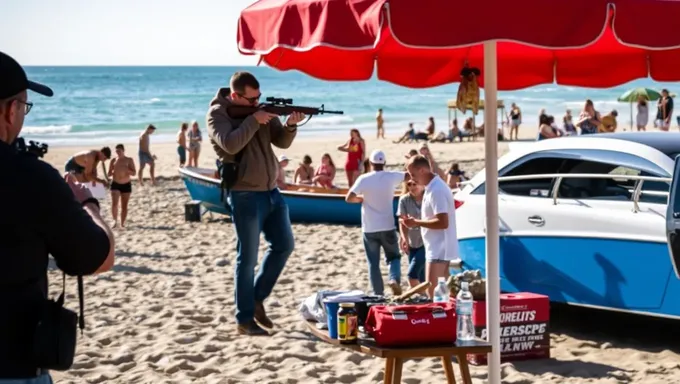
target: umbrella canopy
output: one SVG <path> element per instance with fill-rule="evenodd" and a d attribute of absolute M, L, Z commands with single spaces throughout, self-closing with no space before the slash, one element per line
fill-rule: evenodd
<path fill-rule="evenodd" d="M 260 0 L 243 11 L 238 26 L 238 47 L 241 53 L 261 55 L 266 64 L 281 70 L 296 69 L 322 80 L 368 80 L 376 71 L 378 79 L 413 88 L 430 87 L 459 81 L 459 72 L 464 63 L 481 68 L 484 58 L 482 42 L 497 40 L 498 74 L 498 90 L 513 90 L 546 83 L 605 88 L 648 76 L 658 81 L 680 81 L 680 74 L 675 65 L 680 59 L 680 36 L 673 26 L 680 12 L 680 0 L 478 0 L 472 10 L 467 2 L 444 0 L 420 1 L 415 7 L 413 0 Z M 640 28 L 639 20 L 655 20 L 655 28 Z M 479 85 L 485 84 L 483 71 Z"/>
<path fill-rule="evenodd" d="M 622 94 L 616 101 L 623 102 L 636 102 L 641 96 L 647 100 L 652 101 L 657 100 L 661 97 L 661 93 L 653 89 L 640 87 L 641 88 L 637 88 L 631 89 Z"/>

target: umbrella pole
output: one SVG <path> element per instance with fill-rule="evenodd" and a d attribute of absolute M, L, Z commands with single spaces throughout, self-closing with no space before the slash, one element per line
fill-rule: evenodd
<path fill-rule="evenodd" d="M 631 100 L 630 105 L 630 130 L 633 131 L 634 131 L 633 126 L 633 103 Z"/>
<path fill-rule="evenodd" d="M 487 340 L 492 346 L 492 352 L 488 354 L 488 384 L 501 384 L 500 369 L 500 314 L 499 239 L 498 176 L 497 131 L 492 129 L 497 127 L 496 115 L 497 97 L 497 46 L 496 41 L 484 42 L 484 83 L 485 105 L 494 107 L 484 109 L 486 131 L 484 136 L 485 142 L 486 218 L 486 272 Z"/>

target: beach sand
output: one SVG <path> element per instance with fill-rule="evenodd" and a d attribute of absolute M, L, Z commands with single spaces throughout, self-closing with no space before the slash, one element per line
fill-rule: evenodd
<path fill-rule="evenodd" d="M 183 205 L 190 199 L 177 174 L 175 145 L 154 145 L 152 137 L 152 152 L 158 156 L 159 185 L 141 187 L 134 181 L 128 229 L 116 231 L 116 261 L 113 271 L 85 278 L 86 331 L 79 340 L 76 361 L 70 371 L 52 373 L 57 383 L 368 383 L 382 382 L 383 361 L 319 342 L 307 332 L 298 312 L 299 301 L 321 289 L 370 289 L 359 227 L 328 225 L 292 225 L 297 246 L 265 307 L 277 326 L 271 338 L 250 338 L 237 335 L 235 329 L 233 275 L 236 239 L 232 225 L 222 217 L 205 215 L 200 223 L 185 223 Z M 662 325 L 646 320 L 640 325 L 633 325 L 641 319 L 566 309 L 553 310 L 551 327 L 552 359 L 502 364 L 504 383 L 680 383 L 680 356 L 674 346 L 676 338 L 651 335 L 666 333 Z M 435 156 L 445 168 L 454 160 L 472 175 L 483 167 L 483 139 L 475 142 L 430 145 Z M 310 154 L 317 165 L 323 153 L 330 152 L 341 170 L 345 157 L 334 149 L 345 140 L 341 138 L 297 140 L 290 149 L 275 151 L 292 159 L 288 172 L 289 178 L 303 155 Z M 444 383 L 444 370 L 438 358 L 404 362 L 403 383 Z M 403 166 L 403 155 L 416 144 L 392 144 L 391 139 L 378 141 L 368 138 L 368 151 L 379 147 L 386 152 L 388 164 L 394 168 Z M 45 159 L 61 170 L 68 157 L 83 148 L 52 148 Z M 74 310 L 78 308 L 76 280 L 68 278 L 67 306 Z M 61 275 L 54 267 L 49 271 L 50 291 L 54 296 L 60 289 Z M 200 165 L 212 168 L 215 159 L 212 149 L 204 144 Z M 471 367 L 474 383 L 485 383 L 486 367 Z M 129 144 L 126 151 L 137 161 L 136 146 Z M 101 203 L 106 217 L 110 220 L 108 199 Z M 499 155 L 507 151 L 507 142 L 499 143 Z M 525 129 L 522 136 L 532 137 L 535 130 Z M 346 176 L 340 171 L 337 179 L 343 184 Z M 402 271 L 407 271 L 404 258 Z"/>

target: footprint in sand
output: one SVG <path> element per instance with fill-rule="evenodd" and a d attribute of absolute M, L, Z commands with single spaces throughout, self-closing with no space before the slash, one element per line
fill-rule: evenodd
<path fill-rule="evenodd" d="M 181 361 L 166 367 L 165 372 L 169 374 L 173 374 L 181 370 L 194 371 L 195 367 L 190 364 L 186 361 Z"/>
<path fill-rule="evenodd" d="M 186 336 L 175 339 L 174 341 L 179 344 L 184 345 L 191 344 L 197 342 L 199 339 L 199 337 L 195 335 L 190 335 L 192 336 Z"/>
<path fill-rule="evenodd" d="M 214 318 L 213 316 L 209 315 L 197 315 L 199 316 L 194 316 L 187 318 L 190 320 L 195 321 L 200 323 L 205 324 L 213 322 Z"/>

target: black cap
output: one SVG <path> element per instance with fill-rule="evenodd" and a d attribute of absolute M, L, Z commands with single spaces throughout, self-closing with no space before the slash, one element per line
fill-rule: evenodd
<path fill-rule="evenodd" d="M 8 98 L 26 90 L 30 90 L 49 97 L 53 96 L 53 91 L 47 86 L 34 82 L 28 80 L 25 71 L 18 62 L 8 55 L 0 51 L 0 99 Z"/>

